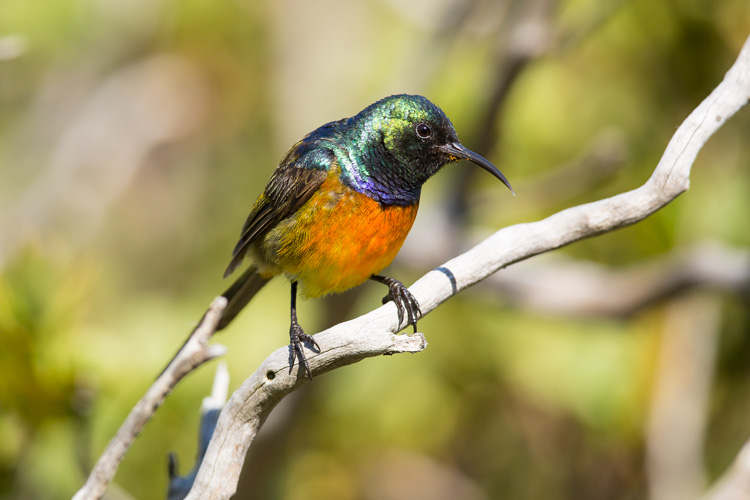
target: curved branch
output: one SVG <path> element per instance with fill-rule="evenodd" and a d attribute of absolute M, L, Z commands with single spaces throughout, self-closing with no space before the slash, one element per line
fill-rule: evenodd
<path fill-rule="evenodd" d="M 690 169 L 698 153 L 707 140 L 729 118 L 747 103 L 750 96 L 750 38 L 747 39 L 738 58 L 721 83 L 688 117 L 673 136 L 652 175 L 644 185 L 634 190 L 606 199 L 568 209 L 538 222 L 512 226 L 499 231 L 475 247 L 425 275 L 411 289 L 426 314 L 453 295 L 511 264 L 585 238 L 611 231 L 638 222 L 668 204 L 688 188 Z M 290 372 L 288 347 L 274 352 L 261 366 L 231 397 L 222 414 L 189 498 L 230 498 L 235 491 L 245 455 L 257 432 L 274 406 L 286 395 L 307 381 L 298 370 Z M 394 305 L 390 303 L 370 313 L 316 335 L 322 352 L 307 356 L 312 373 L 317 374 L 379 354 L 421 350 L 425 345 L 423 337 L 416 335 L 410 337 L 393 335 L 398 329 Z"/>

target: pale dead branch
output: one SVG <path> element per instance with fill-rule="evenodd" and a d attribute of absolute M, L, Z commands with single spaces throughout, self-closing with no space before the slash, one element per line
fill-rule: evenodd
<path fill-rule="evenodd" d="M 426 314 L 455 294 L 511 264 L 585 238 L 601 234 L 638 222 L 668 204 L 688 188 L 690 171 L 697 154 L 711 135 L 748 102 L 750 95 L 750 39 L 748 37 L 737 60 L 718 87 L 691 113 L 674 134 L 650 179 L 639 188 L 610 198 L 571 208 L 538 222 L 517 225 L 500 230 L 470 250 L 430 272 L 414 284 L 411 289 Z M 234 494 L 246 452 L 272 408 L 286 395 L 307 381 L 298 370 L 289 370 L 289 349 L 283 348 L 274 352 L 261 366 L 233 395 L 223 411 L 193 488 L 188 498 L 229 498 Z M 394 304 L 389 304 L 352 321 L 338 325 L 315 336 L 323 350 L 320 354 L 309 353 L 308 359 L 312 373 L 316 375 L 359 360 L 384 350 L 399 337 L 392 334 L 398 330 Z M 411 342 L 409 351 L 417 351 L 425 346 L 422 336 Z M 413 337 L 401 338 L 407 343 Z"/>

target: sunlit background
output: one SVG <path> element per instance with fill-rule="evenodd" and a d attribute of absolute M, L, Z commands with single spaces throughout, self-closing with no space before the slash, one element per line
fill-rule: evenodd
<path fill-rule="evenodd" d="M 408 283 L 505 225 L 538 220 L 564 208 L 634 189 L 648 178 L 676 127 L 723 77 L 750 31 L 750 2 L 743 0 L 400 1 L 4 0 L 0 2 L 0 499 L 63 499 L 72 496 L 128 412 L 179 346 L 210 302 L 229 284 L 221 278 L 245 217 L 277 162 L 295 141 L 324 122 L 346 117 L 390 93 L 419 93 L 439 104 L 453 121 L 464 144 L 491 159 L 514 184 L 515 198 L 495 179 L 468 163 L 448 167 L 427 184 L 415 228 L 388 274 Z M 237 499 L 574 499 L 695 498 L 726 469 L 750 434 L 750 113 L 746 108 L 711 139 L 695 163 L 690 191 L 644 222 L 519 264 L 450 300 L 419 323 L 430 344 L 423 353 L 367 360 L 319 377 L 275 409 L 249 455 Z M 201 399 L 210 392 L 214 366 L 208 364 L 178 386 L 123 460 L 109 498 L 165 498 L 168 452 L 176 451 L 184 474 L 193 464 Z M 288 342 L 288 284 L 280 279 L 264 289 L 231 328 L 219 334 L 235 389 L 273 349 Z M 311 333 L 379 306 L 384 287 L 370 283 L 338 298 L 300 304 L 301 323 Z"/>

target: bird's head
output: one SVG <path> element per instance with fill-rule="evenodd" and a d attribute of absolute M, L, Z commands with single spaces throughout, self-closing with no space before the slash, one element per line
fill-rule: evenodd
<path fill-rule="evenodd" d="M 368 176 L 376 177 L 393 187 L 405 182 L 418 188 L 444 165 L 461 160 L 468 160 L 486 170 L 499 179 L 512 191 L 512 187 L 506 178 L 492 163 L 462 145 L 451 122 L 441 109 L 424 97 L 416 95 L 393 95 L 376 102 L 352 118 L 354 137 L 364 156 L 362 164 L 366 166 Z"/>

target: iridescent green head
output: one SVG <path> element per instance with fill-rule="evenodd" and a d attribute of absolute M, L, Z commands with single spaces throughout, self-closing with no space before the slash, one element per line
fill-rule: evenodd
<path fill-rule="evenodd" d="M 418 201 L 423 183 L 446 164 L 463 159 L 469 160 L 493 174 L 512 190 L 510 184 L 500 171 L 484 158 L 461 145 L 453 125 L 441 109 L 424 97 L 416 95 L 394 95 L 375 102 L 353 117 L 340 122 L 344 149 L 337 152 L 344 180 L 351 187 L 372 197 L 384 204 L 408 205 Z"/>

